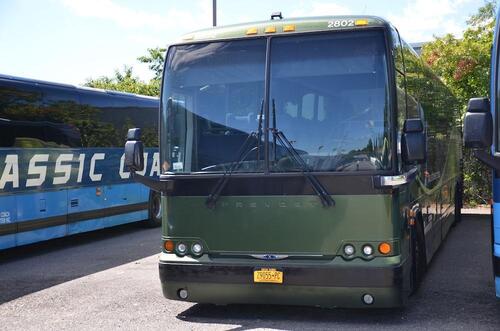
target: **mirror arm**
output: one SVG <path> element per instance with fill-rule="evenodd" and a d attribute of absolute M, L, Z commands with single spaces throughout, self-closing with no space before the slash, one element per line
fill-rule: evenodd
<path fill-rule="evenodd" d="M 497 158 L 492 155 L 488 152 L 481 150 L 477 150 L 473 152 L 473 155 L 480 161 L 495 170 L 500 170 L 500 158 Z"/>
<path fill-rule="evenodd" d="M 142 184 L 148 187 L 152 190 L 163 194 L 164 195 L 169 195 L 172 193 L 174 186 L 174 181 L 170 180 L 164 181 L 162 181 L 145 176 L 137 174 L 135 171 L 131 171 L 131 176 L 133 180 Z"/>

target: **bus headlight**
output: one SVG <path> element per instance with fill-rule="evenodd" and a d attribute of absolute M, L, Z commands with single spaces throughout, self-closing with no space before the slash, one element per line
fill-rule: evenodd
<path fill-rule="evenodd" d="M 373 253 L 373 247 L 370 245 L 364 245 L 362 249 L 363 250 L 363 254 L 366 256 L 371 256 Z"/>
<path fill-rule="evenodd" d="M 355 250 L 354 246 L 353 246 L 349 244 L 348 244 L 344 246 L 344 254 L 348 256 L 352 256 L 355 252 Z"/>
<path fill-rule="evenodd" d="M 194 243 L 191 248 L 191 250 L 193 253 L 193 254 L 197 255 L 201 255 L 201 254 L 203 250 L 203 246 L 199 243 Z"/>
<path fill-rule="evenodd" d="M 179 254 L 184 255 L 186 253 L 187 249 L 187 248 L 186 244 L 185 244 L 181 242 L 179 244 L 178 242 L 176 249 Z"/>

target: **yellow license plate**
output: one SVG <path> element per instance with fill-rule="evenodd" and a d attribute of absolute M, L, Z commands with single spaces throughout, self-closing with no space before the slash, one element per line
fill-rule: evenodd
<path fill-rule="evenodd" d="M 262 268 L 264 269 L 256 270 L 254 272 L 254 282 L 257 283 L 275 283 L 279 284 L 283 283 L 283 272 L 275 269 L 270 269 Z"/>

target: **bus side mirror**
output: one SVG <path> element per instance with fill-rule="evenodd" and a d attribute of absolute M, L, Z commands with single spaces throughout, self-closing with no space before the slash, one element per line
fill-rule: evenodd
<path fill-rule="evenodd" d="M 464 145 L 468 148 L 486 149 L 490 147 L 492 143 L 493 127 L 493 119 L 490 110 L 490 106 L 488 98 L 471 98 L 468 104 L 467 111 L 464 118 L 463 133 Z"/>
<path fill-rule="evenodd" d="M 426 162 L 426 137 L 422 120 L 418 118 L 412 119 L 406 119 L 404 123 L 402 139 L 401 140 L 401 149 L 403 162 L 406 164 L 420 164 Z"/>
<path fill-rule="evenodd" d="M 125 144 L 125 158 L 124 162 L 127 167 L 133 172 L 138 171 L 142 171 L 144 168 L 144 149 L 143 144 L 141 140 L 141 129 L 139 128 L 128 129 L 127 140 Z"/>

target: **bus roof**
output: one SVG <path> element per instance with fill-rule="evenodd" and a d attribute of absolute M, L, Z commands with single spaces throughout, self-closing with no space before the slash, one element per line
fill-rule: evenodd
<path fill-rule="evenodd" d="M 6 80 L 35 85 L 43 87 L 44 86 L 62 88 L 69 89 L 82 92 L 91 92 L 108 95 L 115 96 L 131 97 L 138 98 L 142 98 L 150 100 L 157 100 L 157 97 L 148 96 L 137 94 L 132 93 L 101 89 L 62 83 L 57 83 L 46 81 L 26 78 L 8 75 L 0 74 L 0 80 Z"/>
<path fill-rule="evenodd" d="M 226 39 L 250 37 L 269 35 L 282 35 L 286 34 L 310 32 L 340 30 L 357 28 L 376 27 L 386 27 L 389 23 L 381 17 L 371 16 L 349 15 L 351 16 L 331 16 L 309 17 L 268 20 L 224 26 L 200 30 L 182 36 L 180 43 L 186 43 L 200 41 L 207 41 L 219 39 Z"/>

